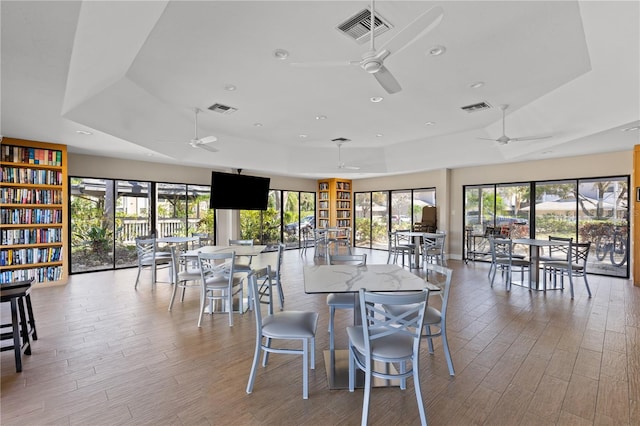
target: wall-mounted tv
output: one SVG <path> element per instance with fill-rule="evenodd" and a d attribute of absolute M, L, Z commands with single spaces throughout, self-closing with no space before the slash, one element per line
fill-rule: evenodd
<path fill-rule="evenodd" d="M 218 172 L 213 171 L 211 181 L 210 208 L 221 209 L 256 210 L 266 210 L 268 201 L 270 178 Z"/>

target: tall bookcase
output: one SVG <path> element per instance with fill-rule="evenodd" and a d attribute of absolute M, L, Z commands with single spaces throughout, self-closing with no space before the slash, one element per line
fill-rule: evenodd
<path fill-rule="evenodd" d="M 318 181 L 318 222 L 317 224 L 319 228 L 353 228 L 352 213 L 352 181 L 343 179 L 333 178 Z"/>
<path fill-rule="evenodd" d="M 53 144 L 4 137 L 0 147 L 0 163 L 2 171 L 0 183 L 0 241 L 2 245 L 0 252 L 0 283 L 4 283 L 31 278 L 38 284 L 65 284 L 68 278 L 67 227 L 68 182 L 67 175 L 67 150 L 65 145 Z"/>

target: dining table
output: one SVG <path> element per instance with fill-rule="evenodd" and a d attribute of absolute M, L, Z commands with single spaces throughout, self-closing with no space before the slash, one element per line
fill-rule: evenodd
<path fill-rule="evenodd" d="M 531 268 L 530 266 L 531 277 L 530 288 L 536 290 L 540 290 L 540 250 L 542 247 L 561 246 L 570 246 L 570 243 L 566 241 L 560 241 L 544 239 L 521 238 L 512 239 L 512 244 L 517 244 L 528 245 L 530 248 L 530 256 Z"/>
<path fill-rule="evenodd" d="M 304 281 L 304 290 L 306 294 L 335 293 L 352 293 L 354 297 L 354 325 L 361 324 L 361 316 L 358 295 L 360 289 L 379 292 L 418 291 L 427 288 L 431 291 L 440 291 L 439 287 L 431 283 L 396 264 L 370 264 L 366 265 L 305 265 L 303 269 Z M 348 389 L 348 349 L 324 350 L 324 358 L 329 386 L 330 389 Z M 362 387 L 364 383 L 364 376 L 359 372 L 356 378 L 356 386 Z M 373 386 L 389 386 L 386 381 L 376 380 Z"/>

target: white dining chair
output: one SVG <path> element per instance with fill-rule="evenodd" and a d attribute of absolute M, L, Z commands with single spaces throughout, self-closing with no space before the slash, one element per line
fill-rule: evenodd
<path fill-rule="evenodd" d="M 367 292 L 361 288 L 359 295 L 362 319 L 362 325 L 347 327 L 349 339 L 349 389 L 352 393 L 355 388 L 355 368 L 363 370 L 365 374 L 365 381 L 361 425 L 367 425 L 373 378 L 375 377 L 387 380 L 399 380 L 401 389 L 406 390 L 406 377 L 412 377 L 421 421 L 424 426 L 427 422 L 420 383 L 420 352 L 421 332 L 424 322 L 429 290 L 405 294 Z M 396 315 L 393 309 L 384 309 L 383 306 L 402 306 L 400 313 Z M 394 366 L 399 366 L 398 371 Z"/>
<path fill-rule="evenodd" d="M 290 354 L 298 354 L 303 356 L 302 366 L 303 370 L 303 399 L 308 399 L 309 389 L 309 368 L 315 369 L 315 337 L 317 326 L 318 316 L 317 312 L 301 311 L 285 311 L 273 313 L 273 296 L 272 292 L 267 293 L 268 306 L 268 314 L 262 316 L 258 281 L 262 279 L 270 279 L 267 267 L 250 272 L 247 278 L 252 294 L 253 306 L 256 322 L 256 345 L 252 365 L 246 390 L 248 394 L 252 393 L 261 352 L 264 352 L 262 367 L 267 367 L 269 353 Z M 272 346 L 274 340 L 289 340 L 299 341 L 302 347 L 298 349 L 287 346 Z M 272 284 L 265 288 L 273 289 Z"/>

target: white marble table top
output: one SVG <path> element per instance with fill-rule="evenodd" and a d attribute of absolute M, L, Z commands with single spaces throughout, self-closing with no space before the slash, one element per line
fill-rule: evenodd
<path fill-rule="evenodd" d="M 306 293 L 352 293 L 364 288 L 369 291 L 408 291 L 421 290 L 425 287 L 438 292 L 438 287 L 428 283 L 422 278 L 395 264 L 371 264 L 366 266 L 344 265 L 305 265 L 304 270 L 304 284 Z"/>
<path fill-rule="evenodd" d="M 249 246 L 237 245 L 232 246 L 205 246 L 195 249 L 187 251 L 182 256 L 189 257 L 197 257 L 198 253 L 228 253 L 234 251 L 237 256 L 258 256 L 266 249 L 267 245 L 257 245 Z"/>
<path fill-rule="evenodd" d="M 541 247 L 542 246 L 569 246 L 569 242 L 565 241 L 549 240 L 538 239 L 522 238 L 517 239 L 513 239 L 511 243 L 518 244 L 522 244 Z"/>
<path fill-rule="evenodd" d="M 181 243 L 194 242 L 199 240 L 199 238 L 197 237 L 179 237 L 176 236 L 172 237 L 165 237 L 157 238 L 156 241 L 162 243 L 178 244 Z"/>

